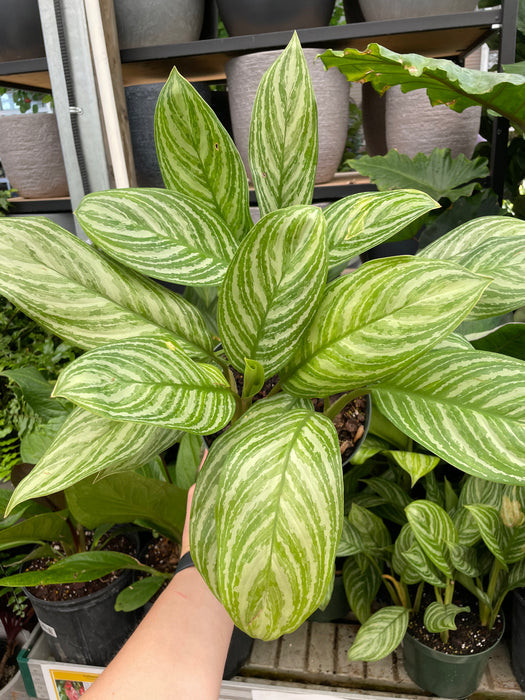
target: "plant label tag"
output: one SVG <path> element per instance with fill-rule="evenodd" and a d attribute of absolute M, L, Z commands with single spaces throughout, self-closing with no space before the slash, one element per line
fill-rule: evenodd
<path fill-rule="evenodd" d="M 54 637 L 55 638 L 57 637 L 57 633 L 53 627 L 41 621 L 40 620 L 40 625 L 43 631 L 50 636 Z"/>

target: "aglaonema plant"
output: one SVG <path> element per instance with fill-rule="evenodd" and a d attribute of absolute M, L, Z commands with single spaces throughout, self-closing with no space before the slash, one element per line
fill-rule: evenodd
<path fill-rule="evenodd" d="M 525 229 L 512 221 L 478 221 L 475 231 L 457 231 L 458 260 L 416 257 L 388 258 L 367 263 L 351 274 L 336 276 L 348 260 L 385 240 L 438 205 L 427 195 L 418 191 L 368 192 L 347 197 L 322 210 L 312 204 L 318 143 L 315 97 L 300 45 L 296 36 L 262 79 L 254 106 L 249 150 L 252 176 L 262 218 L 254 226 L 250 218 L 247 177 L 235 146 L 211 110 L 175 69 L 160 95 L 155 117 L 156 144 L 166 189 L 127 189 L 87 194 L 75 214 L 94 245 L 89 246 L 45 219 L 11 219 L 0 225 L 0 290 L 40 323 L 88 350 L 60 375 L 53 393 L 78 404 L 51 447 L 14 493 L 10 508 L 30 497 L 67 487 L 90 475 L 137 467 L 178 440 L 181 433 L 212 434 L 232 424 L 214 443 L 197 480 L 191 519 L 191 549 L 198 569 L 239 627 L 254 636 L 269 640 L 294 629 L 321 603 L 331 583 L 334 558 L 344 519 L 341 457 L 332 417 L 352 398 L 369 393 L 395 426 L 467 472 L 517 483 L 524 480 L 525 375 L 520 361 L 441 343 L 480 304 L 491 315 L 525 297 L 524 283 L 510 278 L 508 248 L 525 251 Z M 185 285 L 194 304 L 152 281 L 149 277 Z M 252 402 L 265 380 L 276 377 L 276 384 L 267 397 Z M 491 247 L 490 263 L 481 255 L 480 237 Z M 324 413 L 313 411 L 313 397 L 324 399 Z M 231 368 L 243 375 L 243 389 L 238 391 Z M 493 284 L 506 293 L 489 296 Z M 488 423 L 495 443 L 485 440 Z"/>

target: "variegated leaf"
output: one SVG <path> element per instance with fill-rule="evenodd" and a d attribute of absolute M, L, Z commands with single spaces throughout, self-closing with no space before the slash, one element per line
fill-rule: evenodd
<path fill-rule="evenodd" d="M 336 554 L 337 557 L 346 557 L 360 553 L 365 551 L 364 544 L 360 535 L 356 528 L 350 524 L 350 523 L 346 517 L 343 521 L 343 526 L 340 540 L 337 547 Z"/>
<path fill-rule="evenodd" d="M 473 516 L 479 529 L 481 537 L 488 548 L 505 569 L 507 568 L 504 556 L 504 552 L 507 545 L 507 534 L 497 509 L 492 506 L 479 504 L 477 505 L 466 505 L 465 507 Z"/>
<path fill-rule="evenodd" d="M 78 408 L 72 412 L 47 452 L 30 473 L 16 488 L 9 503 L 8 512 L 12 511 L 16 505 L 28 499 L 46 495 L 59 491 L 103 470 L 120 470 L 124 468 L 131 470 L 141 466 L 179 440 L 181 432 L 149 425 L 111 421 Z"/>
<path fill-rule="evenodd" d="M 458 614 L 462 612 L 470 612 L 470 607 L 460 607 L 454 604 L 445 604 L 434 601 L 426 608 L 424 616 L 424 625 L 429 632 L 434 633 L 439 633 L 444 631 L 457 629 L 455 619 Z"/>
<path fill-rule="evenodd" d="M 211 207 L 194 198 L 167 190 L 154 188 L 137 189 L 117 189 L 92 193 L 84 197 L 76 211 L 76 215 L 82 227 L 92 241 L 114 259 L 143 274 L 165 281 L 196 286 L 219 285 L 237 248 L 236 241 L 225 223 Z"/>
<path fill-rule="evenodd" d="M 271 377 L 290 359 L 319 302 L 326 279 L 327 270 L 326 257 L 325 223 L 320 209 L 312 206 L 295 206 L 271 213 L 261 219 L 242 242 L 226 274 L 219 297 L 218 318 L 221 340 L 231 363 L 241 372 L 244 368 L 246 358 L 258 361 L 264 367 L 266 378 Z"/>
<path fill-rule="evenodd" d="M 525 558 L 523 558 L 513 566 L 510 571 L 508 581 L 507 589 L 510 590 L 520 587 L 525 587 Z"/>
<path fill-rule="evenodd" d="M 364 568 L 360 567 L 355 557 L 348 557 L 343 566 L 343 580 L 346 594 L 351 610 L 362 624 L 371 616 L 371 607 L 379 590 L 382 580 L 378 568 L 364 557 Z"/>
<path fill-rule="evenodd" d="M 155 139 L 158 159 L 165 185 L 170 190 L 195 197 L 215 210 L 238 240 L 248 231 L 252 224 L 249 212 L 248 181 L 242 160 L 229 135 L 213 111 L 174 67 L 159 96 L 155 114 Z"/>
<path fill-rule="evenodd" d="M 308 68 L 298 37 L 295 33 L 287 47 L 264 75 L 260 83 L 253 107 L 249 145 L 249 162 L 258 203 L 262 216 L 277 209 L 297 204 L 311 204 L 318 156 L 317 106 Z"/>
<path fill-rule="evenodd" d="M 525 484 L 525 362 L 495 354 L 472 350 L 436 350 L 428 353 L 409 369 L 402 370 L 371 390 L 374 403 L 396 426 L 438 456 L 468 473 L 485 479 L 507 483 Z"/>
<path fill-rule="evenodd" d="M 436 345 L 436 349 L 467 349 L 465 350 L 473 349 L 473 347 L 467 339 L 458 333 L 454 332 L 442 340 Z"/>
<path fill-rule="evenodd" d="M 459 507 L 451 516 L 459 536 L 459 544 L 470 547 L 474 546 L 480 539 L 479 530 L 475 521 L 469 511 L 462 507 Z"/>
<path fill-rule="evenodd" d="M 458 571 L 468 576 L 473 577 L 481 576 L 482 574 L 480 563 L 478 559 L 476 548 L 466 546 L 462 544 L 453 544 L 449 543 L 449 551 L 453 567 Z M 454 524 L 457 530 L 456 520 L 453 520 Z"/>
<path fill-rule="evenodd" d="M 350 463 L 355 466 L 364 464 L 367 460 L 382 452 L 389 447 L 389 443 L 371 434 L 370 429 L 364 441 L 355 453 L 350 456 Z"/>
<path fill-rule="evenodd" d="M 504 484 L 499 483 L 486 480 L 486 479 L 473 476 L 467 476 L 464 482 L 460 493 L 458 505 L 461 506 L 477 504 L 491 505 L 498 509 L 501 507 L 504 492 L 506 488 Z"/>
<path fill-rule="evenodd" d="M 367 192 L 351 195 L 328 206 L 323 211 L 327 225 L 327 235 L 329 256 L 328 260 L 330 268 L 343 263 L 385 241 L 432 209 L 439 208 L 439 204 L 425 193 L 415 190 L 396 190 L 384 192 Z"/>
<path fill-rule="evenodd" d="M 363 265 L 356 271 L 329 284 L 298 351 L 293 357 L 284 374 L 283 387 L 291 393 L 301 396 L 327 396 L 350 389 L 369 385 L 397 372 L 403 367 L 414 364 L 414 360 L 451 332 L 470 311 L 489 281 L 447 262 L 416 259 L 410 255 L 371 261 Z"/>
<path fill-rule="evenodd" d="M 54 388 L 54 395 L 64 397 L 85 408 L 110 419 L 157 425 L 167 428 L 179 428 L 191 433 L 208 434 L 216 432 L 226 426 L 232 417 L 236 403 L 229 384 L 218 368 L 213 365 L 194 362 L 168 334 L 145 336 L 106 345 L 87 352 L 63 370 Z"/>
<path fill-rule="evenodd" d="M 402 581 L 409 585 L 414 585 L 424 581 L 431 585 L 439 587 L 443 585 L 443 575 L 436 568 L 428 558 L 416 540 L 413 531 L 407 522 L 402 528 L 395 542 L 392 563 L 395 572 L 400 576 Z"/>
<path fill-rule="evenodd" d="M 409 524 L 419 544 L 425 553 L 435 566 L 448 577 L 453 577 L 453 570 L 448 549 L 448 543 L 457 544 L 458 540 L 458 534 L 450 517 L 445 510 L 436 504 L 429 501 L 415 500 L 405 510 Z"/>
<path fill-rule="evenodd" d="M 217 541 L 215 521 L 215 504 L 217 499 L 219 483 L 222 468 L 230 452 L 246 432 L 253 421 L 271 416 L 277 424 L 286 412 L 299 408 L 313 411 L 313 404 L 309 401 L 281 393 L 275 396 L 257 402 L 225 432 L 213 442 L 208 455 L 197 477 L 197 483 L 192 503 L 190 527 L 190 543 L 193 558 L 198 569 L 215 595 L 219 597 L 217 578 Z"/>
<path fill-rule="evenodd" d="M 421 453 L 392 450 L 387 452 L 401 468 L 409 474 L 411 479 L 412 488 L 418 480 L 433 470 L 440 462 L 440 458 L 434 456 Z"/>
<path fill-rule="evenodd" d="M 404 515 L 404 508 L 412 501 L 406 490 L 401 486 L 390 479 L 379 477 L 372 477 L 367 479 L 363 480 L 367 485 L 370 488 L 384 498 L 386 502 L 394 506 L 399 511 L 403 511 L 403 520 L 405 520 Z"/>
<path fill-rule="evenodd" d="M 216 506 L 217 550 L 217 579 L 221 600 L 236 625 L 252 636 L 267 640 L 295 630 L 321 603 L 332 573 L 336 548 L 340 538 L 343 515 L 343 488 L 341 463 L 336 431 L 329 418 L 309 410 L 297 409 L 280 415 L 278 421 L 272 415 L 245 423 L 243 432 L 237 432 L 237 442 L 222 466 Z"/>
<path fill-rule="evenodd" d="M 400 606 L 390 606 L 381 609 L 372 615 L 359 629 L 354 642 L 348 653 L 349 660 L 353 661 L 357 660 L 371 662 L 379 660 L 390 654 L 402 641 L 408 627 L 410 614 L 408 609 Z"/>
<path fill-rule="evenodd" d="M 366 508 L 363 507 L 354 502 L 349 513 L 348 518 L 350 525 L 356 529 L 360 536 L 364 546 L 363 552 L 376 556 L 385 555 L 391 545 L 391 538 L 387 528 L 382 519 Z"/>
<path fill-rule="evenodd" d="M 182 298 L 150 280 L 109 260 L 90 246 L 49 220 L 38 217 L 5 218 L 0 223 L 0 292 L 39 323 L 61 337 L 84 348 L 91 348 L 124 338 L 154 333 L 160 329 L 170 331 L 193 357 L 207 357 L 212 350 L 213 342 L 202 317 L 193 306 Z"/>

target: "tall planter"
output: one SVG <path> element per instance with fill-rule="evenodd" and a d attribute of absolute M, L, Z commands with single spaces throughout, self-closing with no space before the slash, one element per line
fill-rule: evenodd
<path fill-rule="evenodd" d="M 120 49 L 126 49 L 182 43 L 199 40 L 203 24 L 205 0 L 114 0 L 115 12 Z"/>
<path fill-rule="evenodd" d="M 337 170 L 345 147 L 348 125 L 349 83 L 339 70 L 330 69 L 326 71 L 322 63 L 314 59 L 323 49 L 312 48 L 304 50 L 312 81 L 318 108 L 319 156 L 316 177 L 316 184 L 329 181 Z M 258 86 L 263 74 L 280 54 L 280 51 L 270 51 L 243 55 L 232 59 L 226 65 L 226 72 L 233 134 L 236 145 L 240 153 L 249 176 L 248 149 L 251 115 Z"/>
<path fill-rule="evenodd" d="M 483 674 L 492 653 L 501 640 L 504 629 L 496 643 L 489 648 L 478 653 L 467 655 L 448 654 L 429 648 L 408 634 L 404 637 L 403 646 L 403 655 L 405 669 L 410 677 L 419 687 L 440 697 L 458 699 L 465 698 L 475 691 L 479 685 Z"/>
<path fill-rule="evenodd" d="M 478 0 L 359 0 L 361 10 L 366 21 L 376 21 L 414 17 L 453 14 L 459 12 L 468 12 L 476 9 Z"/>
<path fill-rule="evenodd" d="M 11 187 L 17 190 L 18 195 L 25 198 L 55 198 L 68 196 L 68 186 L 56 119 L 54 113 L 44 112 L 20 114 L 0 114 L 0 157 Z"/>
<path fill-rule="evenodd" d="M 220 16 L 230 36 L 254 34 L 292 29 L 323 26 L 328 25 L 334 8 L 335 0 L 217 0 L 218 7 Z"/>

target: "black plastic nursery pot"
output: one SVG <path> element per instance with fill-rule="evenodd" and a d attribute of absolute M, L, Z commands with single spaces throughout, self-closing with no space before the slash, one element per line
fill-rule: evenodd
<path fill-rule="evenodd" d="M 331 622 L 345 617 L 350 609 L 344 586 L 343 577 L 341 574 L 336 574 L 334 584 L 332 595 L 328 604 L 323 611 L 320 607 L 308 618 L 312 622 Z"/>
<path fill-rule="evenodd" d="M 443 698 L 452 698 L 458 700 L 466 698 L 476 690 L 480 683 L 491 654 L 500 642 L 504 631 L 504 625 L 501 634 L 497 641 L 489 648 L 478 653 L 467 655 L 446 654 L 426 646 L 407 633 L 403 641 L 403 655 L 405 669 L 412 680 L 421 688 Z"/>
<path fill-rule="evenodd" d="M 104 588 L 80 598 L 63 601 L 48 601 L 38 598 L 25 588 L 24 590 L 34 609 L 43 630 L 46 634 L 53 654 L 58 661 L 97 666 L 106 666 L 121 647 L 136 627 L 138 616 L 136 612 L 117 612 L 114 608 L 116 599 L 119 593 L 132 582 L 132 571 L 124 571 L 117 579 Z"/>
<path fill-rule="evenodd" d="M 512 624 L 511 647 L 511 666 L 517 681 L 522 689 L 525 690 L 525 589 L 517 589 L 512 592 Z"/>
<path fill-rule="evenodd" d="M 334 8 L 335 0 L 270 0 L 217 0 L 218 7 L 220 16 L 229 35 L 232 36 L 254 34 L 328 25 Z"/>

